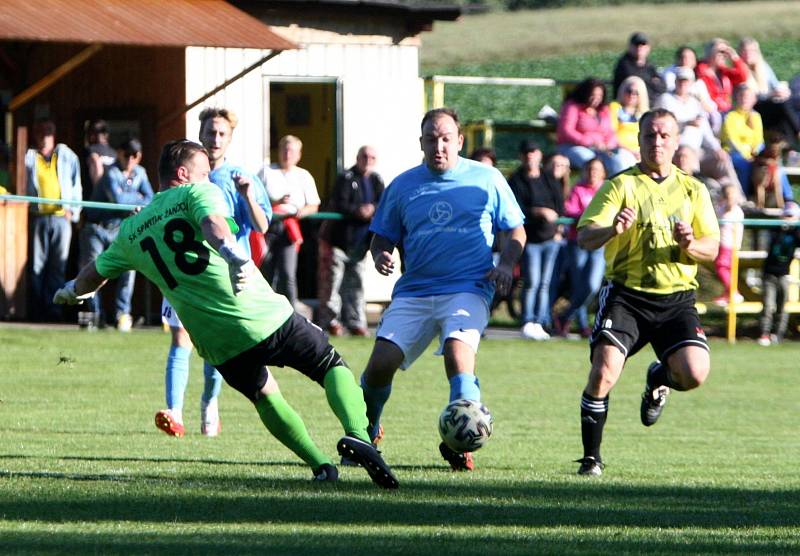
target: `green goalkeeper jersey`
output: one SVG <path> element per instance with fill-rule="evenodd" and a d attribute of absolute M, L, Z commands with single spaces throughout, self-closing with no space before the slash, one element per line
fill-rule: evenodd
<path fill-rule="evenodd" d="M 200 223 L 205 216 L 226 215 L 228 211 L 219 188 L 206 182 L 176 186 L 157 194 L 141 212 L 124 220 L 116 240 L 95 262 L 98 273 L 107 278 L 114 278 L 124 271 L 133 270 L 140 272 L 156 284 L 178 314 L 200 355 L 211 364 L 218 365 L 253 347 L 271 335 L 292 315 L 293 309 L 286 298 L 274 292 L 260 274 L 253 277 L 247 289 L 234 296 L 229 276 L 228 265 L 202 237 Z M 228 217 L 228 222 L 233 232 L 237 230 L 236 224 Z"/>

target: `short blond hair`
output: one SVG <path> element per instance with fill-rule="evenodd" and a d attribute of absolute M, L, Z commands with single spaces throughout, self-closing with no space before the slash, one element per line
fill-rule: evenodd
<path fill-rule="evenodd" d="M 303 143 L 299 138 L 293 135 L 287 135 L 282 137 L 279 141 L 278 147 L 281 149 L 288 144 L 297 144 L 300 149 L 302 150 Z"/>
<path fill-rule="evenodd" d="M 199 116 L 199 119 L 201 123 L 201 131 L 207 121 L 217 117 L 225 119 L 229 123 L 231 130 L 235 129 L 238 123 L 238 118 L 234 112 L 225 108 L 210 107 L 203 109 Z"/>

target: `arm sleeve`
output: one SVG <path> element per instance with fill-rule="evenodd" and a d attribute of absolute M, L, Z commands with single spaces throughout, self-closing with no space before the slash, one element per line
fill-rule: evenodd
<path fill-rule="evenodd" d="M 511 230 L 523 224 L 525 220 L 523 213 L 510 187 L 499 171 L 495 171 L 493 178 L 493 182 L 497 197 L 497 208 L 494 219 L 496 228 L 502 230 Z"/>
<path fill-rule="evenodd" d="M 390 185 L 383 194 L 377 208 L 369 229 L 373 232 L 384 237 L 396 245 L 399 244 L 402 238 L 402 222 L 400 214 L 399 200 L 396 192 L 400 187 L 396 185 Z"/>
<path fill-rule="evenodd" d="M 97 257 L 94 263 L 98 273 L 105 278 L 112 279 L 116 278 L 122 273 L 129 270 L 134 270 L 133 266 L 129 263 L 118 241 L 114 241 L 110 246 Z"/>
<path fill-rule="evenodd" d="M 617 213 L 624 207 L 624 195 L 621 189 L 613 184 L 611 181 L 606 181 L 600 188 L 594 196 L 584 211 L 577 225 L 577 229 L 583 227 L 589 224 L 596 224 L 603 227 L 611 226 Z"/>
<path fill-rule="evenodd" d="M 192 185 L 187 196 L 187 200 L 189 205 L 189 212 L 195 224 L 200 227 L 203 218 L 214 215 L 223 216 L 227 221 L 230 229 L 233 234 L 237 233 L 239 229 L 234 219 L 229 216 L 229 211 L 222 193 L 218 187 L 210 184 L 202 183 Z"/>
<path fill-rule="evenodd" d="M 702 184 L 698 184 L 695 202 L 694 218 L 691 224 L 695 237 L 701 238 L 710 236 L 719 239 L 720 235 L 719 225 L 709 193 L 706 187 Z"/>
<path fill-rule="evenodd" d="M 577 125 L 579 113 L 579 107 L 571 100 L 564 104 L 558 126 L 558 142 L 563 143 L 585 146 L 589 146 L 591 142 L 583 133 L 577 130 Z"/>

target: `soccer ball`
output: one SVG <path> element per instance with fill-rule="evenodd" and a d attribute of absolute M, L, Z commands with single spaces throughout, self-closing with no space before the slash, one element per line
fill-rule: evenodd
<path fill-rule="evenodd" d="M 463 399 L 450 402 L 442 412 L 439 419 L 439 431 L 442 439 L 446 445 L 457 453 L 474 452 L 486 444 L 493 430 L 493 417 L 487 408 L 479 402 Z"/>

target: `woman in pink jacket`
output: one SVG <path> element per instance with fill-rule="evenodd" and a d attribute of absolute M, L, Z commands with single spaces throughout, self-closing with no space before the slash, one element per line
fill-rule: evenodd
<path fill-rule="evenodd" d="M 581 336 L 588 337 L 591 332 L 588 323 L 587 307 L 592 296 L 599 290 L 605 268 L 604 252 L 603 248 L 592 251 L 584 250 L 578 246 L 576 224 L 591 200 L 606 178 L 606 172 L 603 162 L 597 157 L 587 163 L 584 168 L 584 179 L 575 185 L 564 205 L 564 216 L 575 219 L 575 224 L 571 225 L 568 232 L 567 256 L 569 261 L 570 293 L 570 302 L 568 307 L 554 318 L 556 333 L 561 336 L 567 336 L 570 329 L 572 318 L 576 319 Z"/>
<path fill-rule="evenodd" d="M 558 152 L 568 158 L 573 168 L 582 169 L 589 160 L 600 157 L 611 175 L 621 172 L 636 163 L 635 155 L 624 149 L 620 149 L 615 131 L 612 126 L 609 110 L 605 100 L 606 90 L 603 82 L 594 78 L 587 78 L 579 84 L 562 107 L 557 128 Z"/>

